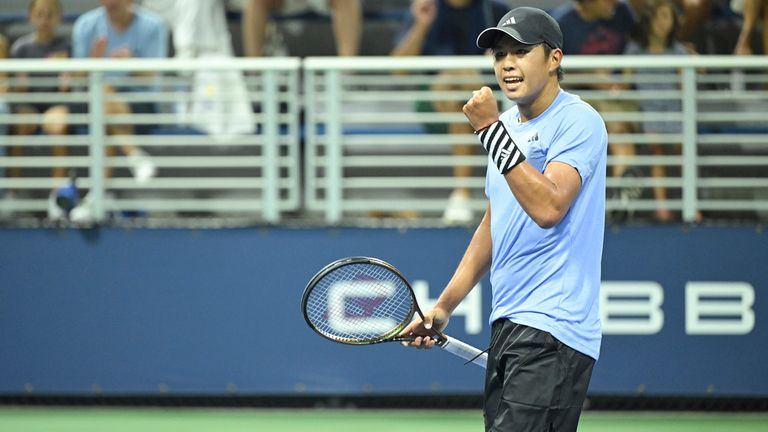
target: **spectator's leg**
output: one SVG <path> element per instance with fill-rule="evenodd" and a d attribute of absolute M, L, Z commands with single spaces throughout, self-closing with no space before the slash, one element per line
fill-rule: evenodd
<path fill-rule="evenodd" d="M 431 87 L 432 91 L 438 92 L 445 91 L 460 91 L 466 93 L 468 100 L 471 96 L 473 90 L 477 90 L 481 85 L 478 72 L 469 70 L 455 70 L 441 73 Z M 471 193 L 469 186 L 457 186 L 452 193 L 443 218 L 446 223 L 463 223 L 470 222 L 472 218 L 472 212 L 470 206 Z M 436 112 L 447 113 L 454 113 L 461 112 L 466 100 L 438 100 L 433 102 L 433 107 Z M 452 174 L 458 183 L 470 179 L 473 174 L 473 167 L 468 165 L 454 165 Z M 474 132 L 468 121 L 449 123 L 447 129 L 449 134 L 470 135 Z M 451 151 L 453 156 L 457 157 L 470 156 L 474 155 L 477 144 L 471 143 L 452 146 Z M 472 77 L 465 81 L 466 77 Z"/>
<path fill-rule="evenodd" d="M 33 122 L 23 123 L 13 125 L 13 134 L 18 135 L 33 135 L 38 132 L 39 125 Z M 21 105 L 16 107 L 15 114 L 32 115 L 36 115 L 40 113 L 32 106 L 28 105 Z"/>
<path fill-rule="evenodd" d="M 759 13 L 760 4 L 764 0 L 745 0 L 744 3 L 742 15 L 742 26 L 734 50 L 734 54 L 739 55 L 752 55 L 751 40 L 751 36 L 755 27 Z"/>
<path fill-rule="evenodd" d="M 360 0 L 329 0 L 329 5 L 331 13 L 333 29 L 337 52 L 338 56 L 358 56 L 362 30 L 363 14 Z"/>
<path fill-rule="evenodd" d="M 14 124 L 11 129 L 13 135 L 34 135 L 38 130 L 38 125 L 32 121 L 28 123 L 24 123 Z M 35 115 L 40 113 L 33 107 L 29 105 L 21 105 L 15 107 L 14 114 Z M 19 146 L 11 146 L 8 150 L 8 155 L 12 157 L 21 157 L 24 153 L 23 147 Z M 7 169 L 6 173 L 9 178 L 21 176 L 21 168 L 14 166 Z"/>
<path fill-rule="evenodd" d="M 0 116 L 6 115 L 9 113 L 9 109 L 8 104 L 1 100 L 0 101 Z M 6 136 L 8 133 L 8 124 L 0 122 L 0 136 Z M 0 145 L 0 157 L 5 156 L 7 151 L 5 146 Z M 5 177 L 5 169 L 2 167 L 0 167 L 0 177 Z M 3 190 L 0 188 L 0 197 L 3 193 Z M 0 83 L 2 80 L 2 75 L 0 75 Z"/>
<path fill-rule="evenodd" d="M 664 223 L 671 221 L 672 217 L 672 213 L 667 207 L 666 203 L 667 197 L 667 190 L 661 183 L 666 176 L 666 169 L 665 165 L 652 165 L 650 172 L 655 184 L 653 188 L 653 192 L 656 203 L 655 218 L 658 221 Z M 650 146 L 650 151 L 653 156 L 663 156 L 665 153 L 664 146 L 656 144 Z"/>
<path fill-rule="evenodd" d="M 114 97 L 109 99 L 105 106 L 106 116 L 114 115 L 131 115 L 131 110 L 127 103 L 116 99 Z M 107 124 L 107 134 L 116 136 L 131 135 L 135 134 L 133 125 L 127 124 Z M 125 153 L 129 153 L 135 146 L 132 144 L 123 143 L 121 147 Z"/>
<path fill-rule="evenodd" d="M 144 183 L 156 175 L 156 167 L 145 152 L 139 147 L 129 141 L 129 138 L 123 138 L 120 142 L 119 146 L 123 154 L 128 157 L 130 165 L 129 165 L 136 181 L 140 183 Z M 107 89 L 108 98 L 105 108 L 107 116 L 111 115 L 130 115 L 132 111 L 129 105 L 117 98 L 114 91 Z M 107 126 L 107 134 L 117 137 L 134 135 L 136 131 L 135 127 L 129 124 L 115 124 Z M 110 177 L 111 172 L 107 171 L 104 176 Z M 114 156 L 114 151 L 108 153 L 109 156 Z"/>
<path fill-rule="evenodd" d="M 67 106 L 63 105 L 56 105 L 51 107 L 45 112 L 43 122 L 43 129 L 48 136 L 62 137 L 67 135 L 68 131 L 68 120 L 69 110 Z M 66 145 L 56 145 L 52 147 L 53 156 L 64 157 L 68 155 L 68 151 Z M 62 177 L 66 177 L 67 173 L 66 167 L 62 166 L 52 168 L 52 177 L 57 178 Z"/>
<path fill-rule="evenodd" d="M 768 55 L 768 0 L 761 0 L 762 14 L 762 47 L 764 55 Z"/>
<path fill-rule="evenodd" d="M 23 156 L 23 150 L 21 146 L 8 146 L 8 156 L 13 157 L 18 157 Z M 11 166 L 6 169 L 6 174 L 8 178 L 13 178 L 20 177 L 21 171 L 19 167 Z"/>
<path fill-rule="evenodd" d="M 610 153 L 615 157 L 626 158 L 635 157 L 635 148 L 634 144 L 628 143 L 612 142 L 609 146 Z M 612 121 L 614 122 L 607 122 L 606 127 L 609 135 L 620 134 L 627 134 L 632 133 L 632 128 L 628 123 L 624 122 Z M 615 177 L 620 177 L 624 175 L 628 168 L 625 161 L 619 163 L 613 164 L 611 174 Z"/>
<path fill-rule="evenodd" d="M 259 57 L 263 55 L 264 51 L 265 35 L 270 11 L 278 9 L 282 7 L 282 0 L 245 0 L 243 8 L 241 21 L 244 53 L 246 57 Z"/>
<path fill-rule="evenodd" d="M 464 156 L 471 156 L 475 154 L 475 145 L 456 145 L 452 147 L 452 152 L 453 156 L 461 157 Z M 459 123 L 451 123 L 448 127 L 449 134 L 472 134 L 473 130 L 469 124 Z M 458 179 L 471 178 L 473 170 L 471 166 L 462 165 L 458 165 L 453 167 L 453 176 Z M 470 192 L 468 187 L 459 187 L 455 190 L 468 198 L 469 198 Z"/>

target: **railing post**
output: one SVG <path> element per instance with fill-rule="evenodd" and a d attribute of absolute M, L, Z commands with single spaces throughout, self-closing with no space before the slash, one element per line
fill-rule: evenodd
<path fill-rule="evenodd" d="M 89 115 L 89 147 L 90 161 L 89 168 L 90 186 L 89 195 L 91 201 L 93 222 L 102 222 L 105 218 L 104 196 L 105 182 L 105 123 L 104 79 L 103 72 L 93 71 L 89 73 L 88 111 Z"/>
<path fill-rule="evenodd" d="M 697 206 L 697 144 L 696 140 L 697 134 L 697 99 L 696 94 L 697 84 L 696 69 L 692 66 L 682 68 L 682 114 L 683 118 L 682 169 L 682 178 L 683 182 L 682 195 L 683 206 L 682 213 L 683 222 L 691 223 L 695 222 Z"/>
<path fill-rule="evenodd" d="M 305 146 L 304 163 L 304 204 L 311 209 L 317 201 L 317 185 L 316 181 L 317 153 L 316 149 L 317 143 L 317 121 L 315 116 L 316 98 L 316 72 L 308 68 L 304 68 L 304 101 L 303 105 L 305 118 L 304 125 Z"/>
<path fill-rule="evenodd" d="M 342 166 L 341 162 L 342 154 L 341 101 L 340 71 L 336 69 L 328 69 L 326 73 L 326 98 L 327 115 L 325 124 L 326 134 L 326 158 L 327 162 L 326 183 L 326 223 L 337 223 L 341 220 L 342 212 Z"/>
<path fill-rule="evenodd" d="M 267 222 L 275 223 L 279 221 L 279 214 L 278 199 L 279 195 L 278 160 L 279 137 L 278 124 L 278 108 L 277 81 L 275 75 L 275 70 L 264 70 L 262 76 L 262 85 L 264 96 L 262 106 L 264 122 L 262 134 L 263 168 L 263 216 Z"/>

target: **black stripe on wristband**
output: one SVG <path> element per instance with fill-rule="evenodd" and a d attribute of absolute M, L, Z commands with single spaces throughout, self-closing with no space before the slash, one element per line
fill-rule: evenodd
<path fill-rule="evenodd" d="M 486 150 L 502 174 L 505 174 L 517 165 L 525 160 L 525 156 L 523 154 L 514 142 L 501 121 L 497 121 L 488 127 L 479 134 L 480 140 Z"/>

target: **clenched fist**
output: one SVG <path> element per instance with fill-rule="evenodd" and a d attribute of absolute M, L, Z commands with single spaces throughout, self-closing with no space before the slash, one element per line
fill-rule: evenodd
<path fill-rule="evenodd" d="M 497 121 L 499 117 L 497 103 L 491 89 L 484 85 L 480 90 L 474 91 L 473 95 L 463 107 L 462 111 L 468 119 L 471 124 L 476 131 L 484 128 Z"/>

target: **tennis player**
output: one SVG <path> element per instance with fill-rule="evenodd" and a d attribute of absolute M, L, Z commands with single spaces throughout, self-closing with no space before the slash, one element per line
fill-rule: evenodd
<path fill-rule="evenodd" d="M 502 92 L 517 105 L 500 115 L 490 87 L 477 90 L 462 109 L 489 155 L 485 190 L 489 201 L 485 214 L 452 277 L 433 308 L 420 320 L 412 322 L 402 333 L 420 336 L 407 345 L 423 348 L 434 347 L 434 330 L 443 331 L 453 310 L 488 270 L 492 287 L 491 336 L 485 386 L 484 413 L 486 431 L 575 431 L 601 341 L 601 327 L 598 308 L 604 226 L 607 135 L 605 124 L 596 110 L 576 96 L 560 89 L 563 36 L 556 21 L 539 8 L 521 7 L 509 11 L 496 26 L 484 30 L 477 39 L 478 47 L 492 50 L 495 74 Z"/>

